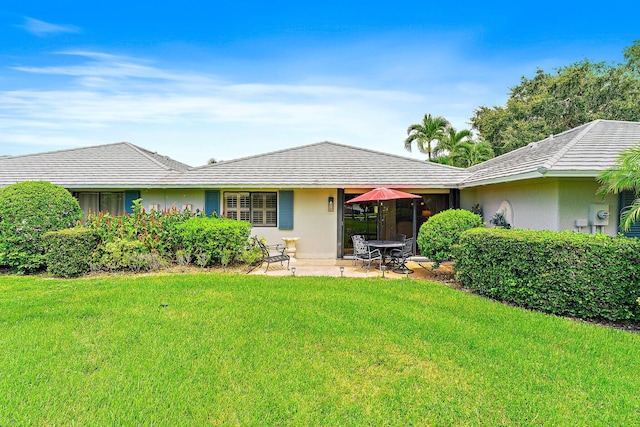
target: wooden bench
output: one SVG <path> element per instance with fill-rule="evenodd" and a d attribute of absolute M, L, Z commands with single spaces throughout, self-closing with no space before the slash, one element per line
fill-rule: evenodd
<path fill-rule="evenodd" d="M 262 254 L 262 258 L 257 261 L 256 263 L 247 273 L 251 272 L 254 269 L 259 267 L 266 262 L 267 266 L 265 271 L 266 273 L 271 263 L 278 262 L 282 265 L 284 261 L 287 261 L 287 270 L 289 270 L 290 256 L 285 253 L 286 248 L 283 244 L 270 245 L 266 245 L 258 239 L 254 239 L 255 243 L 260 247 Z"/>

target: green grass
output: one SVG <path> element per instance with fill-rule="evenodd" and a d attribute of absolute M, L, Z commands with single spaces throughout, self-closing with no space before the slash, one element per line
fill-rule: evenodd
<path fill-rule="evenodd" d="M 11 425 L 488 425 L 638 425 L 640 421 L 639 374 L 640 335 L 562 319 L 506 306 L 435 283 L 409 280 L 271 277 L 214 274 L 137 276 L 69 280 L 0 276 L 0 426 Z"/>

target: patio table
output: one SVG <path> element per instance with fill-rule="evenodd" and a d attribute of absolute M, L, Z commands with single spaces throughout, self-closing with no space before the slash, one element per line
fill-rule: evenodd
<path fill-rule="evenodd" d="M 387 251 L 391 249 L 402 248 L 404 244 L 404 241 L 388 240 L 370 240 L 366 242 L 367 245 L 373 248 L 381 249 L 382 259 L 382 263 L 386 265 L 385 257 Z"/>

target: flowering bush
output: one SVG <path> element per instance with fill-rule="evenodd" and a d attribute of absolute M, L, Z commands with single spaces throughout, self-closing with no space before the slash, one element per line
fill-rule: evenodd
<path fill-rule="evenodd" d="M 168 210 L 145 212 L 141 204 L 141 198 L 133 203 L 133 213 L 116 216 L 105 213 L 88 216 L 86 227 L 96 230 L 100 238 L 101 243 L 106 244 L 121 239 L 140 242 L 148 253 L 152 253 L 168 259 L 173 259 L 177 250 L 181 248 L 181 240 L 176 227 L 193 216 L 189 210 L 181 211 L 174 208 Z"/>

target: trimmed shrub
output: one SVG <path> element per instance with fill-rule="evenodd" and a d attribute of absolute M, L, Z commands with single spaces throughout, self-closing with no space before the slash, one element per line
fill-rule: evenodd
<path fill-rule="evenodd" d="M 20 273 L 27 273 L 34 272 L 43 268 L 45 264 L 45 249 L 41 238 L 44 233 L 72 227 L 82 219 L 82 212 L 77 201 L 67 190 L 59 186 L 43 181 L 30 181 L 16 184 L 0 189 L 0 265 L 10 267 L 13 272 Z"/>
<path fill-rule="evenodd" d="M 85 228 L 76 228 L 72 229 L 66 229 L 58 231 L 48 232 L 43 235 L 43 241 L 46 247 L 45 259 L 48 271 L 54 276 L 67 278 L 80 276 L 89 272 L 92 255 L 98 245 L 99 237 L 95 231 Z"/>
<path fill-rule="evenodd" d="M 462 234 L 459 245 L 455 249 L 455 277 L 465 286 L 487 296 L 528 308 L 555 314 L 581 318 L 615 320 L 640 319 L 640 306 L 637 301 L 640 296 L 640 240 L 570 232 L 557 232 L 514 229 L 510 230 L 496 228 L 471 230 Z"/>
<path fill-rule="evenodd" d="M 247 222 L 223 218 L 201 217 L 194 217 L 177 226 L 177 229 L 183 244 L 185 253 L 191 254 L 195 259 L 196 264 L 203 267 L 215 264 L 229 265 L 236 257 L 247 245 L 250 232 L 252 225 Z"/>
<path fill-rule="evenodd" d="M 129 270 L 135 272 L 156 270 L 166 265 L 166 261 L 156 253 L 151 253 L 142 241 L 116 238 L 112 241 L 106 243 L 99 246 L 98 251 L 95 252 L 92 267 L 97 270 L 117 271 L 124 270 Z"/>
<path fill-rule="evenodd" d="M 436 269 L 442 261 L 450 260 L 452 256 L 451 251 L 452 246 L 458 243 L 460 234 L 466 230 L 484 226 L 482 218 L 478 215 L 468 211 L 460 209 L 450 209 L 439 213 L 433 216 L 421 226 L 418 234 L 417 243 L 422 255 L 429 258 L 433 263 Z"/>

